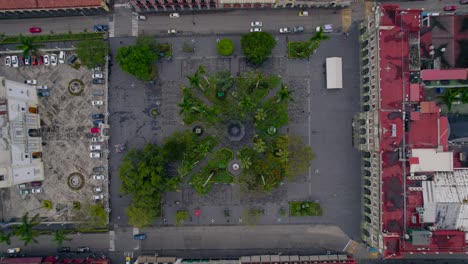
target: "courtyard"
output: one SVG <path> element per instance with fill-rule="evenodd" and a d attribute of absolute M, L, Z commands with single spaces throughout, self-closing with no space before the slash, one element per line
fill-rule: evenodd
<path fill-rule="evenodd" d="M 254 224 L 258 225 L 279 224 L 331 224 L 339 226 L 346 234 L 355 239 L 359 238 L 359 224 L 360 198 L 359 153 L 352 148 L 351 117 L 359 110 L 358 55 L 345 51 L 358 49 L 356 32 L 350 32 L 350 36 L 345 40 L 341 34 L 332 34 L 331 39 L 322 43 L 317 53 L 311 56 L 309 60 L 291 60 L 287 58 L 287 41 L 306 39 L 306 35 L 276 36 L 277 44 L 273 51 L 273 56 L 257 69 L 267 74 L 280 76 L 293 92 L 293 102 L 288 103 L 289 123 L 281 129 L 285 133 L 298 136 L 311 147 L 316 156 L 310 171 L 290 182 L 286 181 L 277 189 L 268 194 L 246 192 L 237 184 L 214 184 L 208 195 L 200 195 L 189 185 L 182 186 L 179 192 L 165 193 L 163 200 L 163 215 L 155 224 L 166 225 L 175 225 L 177 211 L 187 210 L 189 215 L 185 225 L 225 225 Z M 113 67 L 110 82 L 110 103 L 111 145 L 121 144 L 140 149 L 147 143 L 160 143 L 174 132 L 192 128 L 183 124 L 179 106 L 182 98 L 181 85 L 189 85 L 186 76 L 193 74 L 201 64 L 211 73 L 223 70 L 230 71 L 232 75 L 253 70 L 244 60 L 240 48 L 240 36 L 234 36 L 235 50 L 233 57 L 221 57 L 216 54 L 216 37 L 175 38 L 157 39 L 161 43 L 168 42 L 173 45 L 174 56 L 172 61 L 157 62 L 158 76 L 155 84 L 141 82 L 122 72 L 116 63 Z M 327 91 L 325 84 L 325 57 L 338 56 L 343 58 L 344 89 Z M 130 202 L 130 198 L 119 195 L 119 179 L 114 176 L 111 185 L 111 200 L 113 204 L 112 221 L 118 225 L 127 225 L 124 209 Z M 323 216 L 290 217 L 286 212 L 290 201 L 318 201 L 323 209 Z M 111 153 L 111 174 L 116 176 L 124 153 Z M 111 48 L 114 54 L 120 45 L 130 45 L 134 39 L 130 38 L 111 39 Z M 194 42 L 195 52 L 191 54 L 182 53 L 183 42 Z M 246 212 L 253 210 L 261 211 L 254 222 L 246 220 Z M 157 118 L 150 117 L 150 108 L 161 109 Z"/>
<path fill-rule="evenodd" d="M 42 153 L 42 158 L 44 165 L 44 180 L 41 187 L 43 191 L 39 193 L 32 193 L 20 195 L 20 189 L 16 186 L 2 190 L 2 218 L 4 222 L 14 221 L 27 213 L 31 216 L 37 214 L 45 221 L 71 221 L 81 219 L 83 210 L 89 205 L 93 205 L 97 203 L 93 197 L 98 189 L 106 198 L 101 200 L 105 207 L 109 207 L 107 201 L 108 194 L 107 160 L 105 151 L 101 152 L 105 155 L 99 159 L 90 159 L 90 148 L 92 135 L 89 130 L 93 126 L 91 114 L 106 114 L 105 106 L 93 106 L 90 101 L 97 100 L 106 101 L 105 85 L 98 85 L 92 84 L 92 72 L 84 67 L 73 67 L 65 63 L 60 63 L 55 66 L 51 65 L 23 66 L 18 68 L 6 67 L 3 63 L 0 67 L 0 75 L 10 80 L 22 83 L 26 80 L 37 80 L 37 86 L 46 86 L 51 95 L 44 97 L 39 97 L 39 112 L 41 121 Z M 40 51 L 42 55 L 54 53 L 58 54 L 59 50 L 50 50 L 46 51 Z M 104 180 L 96 180 L 92 178 L 95 174 L 104 175 Z M 104 151 L 106 147 L 105 142 L 95 142 L 91 144 L 100 144 Z M 101 168 L 99 173 L 93 172 L 93 168 Z M 74 52 L 67 51 L 69 56 Z M 98 91 L 99 96 L 94 92 Z"/>

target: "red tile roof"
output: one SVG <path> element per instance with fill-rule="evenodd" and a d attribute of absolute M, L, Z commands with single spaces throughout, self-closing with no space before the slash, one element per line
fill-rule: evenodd
<path fill-rule="evenodd" d="M 410 84 L 410 101 L 415 102 L 419 102 L 421 99 L 421 89 L 419 84 Z"/>
<path fill-rule="evenodd" d="M 409 143 L 412 148 L 436 148 L 438 143 L 438 133 L 437 120 L 439 117 L 439 115 L 435 113 L 433 114 L 421 114 L 419 120 L 410 120 L 409 137 Z"/>
<path fill-rule="evenodd" d="M 5 10 L 28 9 L 41 9 L 62 8 L 85 7 L 100 7 L 102 0 L 18 0 L 0 0 L 0 10 Z"/>
<path fill-rule="evenodd" d="M 441 70 L 421 70 L 421 71 L 420 75 L 422 80 L 426 81 L 441 80 L 466 80 L 468 77 L 468 69 L 445 69 Z"/>
<path fill-rule="evenodd" d="M 420 111 L 422 114 L 431 113 L 436 113 L 440 112 L 440 108 L 438 107 L 434 101 L 430 101 L 430 102 L 425 101 L 420 103 Z"/>

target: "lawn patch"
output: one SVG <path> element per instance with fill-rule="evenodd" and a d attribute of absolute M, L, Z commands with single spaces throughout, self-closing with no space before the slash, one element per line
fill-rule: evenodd
<path fill-rule="evenodd" d="M 321 216 L 323 213 L 322 209 L 319 203 L 317 202 L 289 202 L 289 210 L 290 216 Z"/>

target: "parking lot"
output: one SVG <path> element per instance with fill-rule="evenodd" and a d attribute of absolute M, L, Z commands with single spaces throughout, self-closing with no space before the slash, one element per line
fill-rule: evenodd
<path fill-rule="evenodd" d="M 0 75 L 23 84 L 26 80 L 37 81 L 36 87 L 44 86 L 39 91 L 39 112 L 41 120 L 43 152 L 42 156 L 44 167 L 45 179 L 42 183 L 42 193 L 21 195 L 18 186 L 2 190 L 2 215 L 3 221 L 9 221 L 14 218 L 20 217 L 26 213 L 38 214 L 42 217 L 47 217 L 47 221 L 64 221 L 76 220 L 78 209 L 98 201 L 104 201 L 104 207 L 108 207 L 107 142 L 101 135 L 105 130 L 107 93 L 106 84 L 92 84 L 93 71 L 81 66 L 76 63 L 72 66 L 66 62 L 74 53 L 68 50 L 61 63 L 59 50 L 40 51 L 36 62 L 32 59 L 27 67 L 21 58 L 19 67 L 7 67 L 4 62 L 7 55 L 2 53 L 2 63 L 0 67 Z M 57 66 L 42 64 L 47 54 L 50 60 L 53 54 L 57 55 L 58 61 Z M 51 203 L 51 209 L 44 208 L 44 200 Z M 94 126 L 97 133 L 92 134 L 90 129 Z M 12 55 L 22 56 L 20 54 L 7 54 Z"/>

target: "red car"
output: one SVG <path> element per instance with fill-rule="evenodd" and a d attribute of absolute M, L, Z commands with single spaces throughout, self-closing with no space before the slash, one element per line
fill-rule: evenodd
<path fill-rule="evenodd" d="M 39 65 L 43 65 L 44 63 L 44 59 L 42 55 L 40 57 L 39 55 L 39 60 L 38 61 Z"/>
<path fill-rule="evenodd" d="M 29 30 L 30 33 L 41 33 L 42 31 L 43 30 L 39 27 L 31 27 Z"/>
<path fill-rule="evenodd" d="M 31 57 L 32 63 L 30 63 L 34 66 L 38 65 L 38 62 L 36 56 L 33 56 Z"/>
<path fill-rule="evenodd" d="M 91 129 L 91 133 L 94 134 L 98 134 L 99 132 L 99 128 L 95 127 L 92 127 Z"/>
<path fill-rule="evenodd" d="M 444 11 L 456 11 L 457 10 L 457 6 L 445 6 L 444 9 Z"/>

